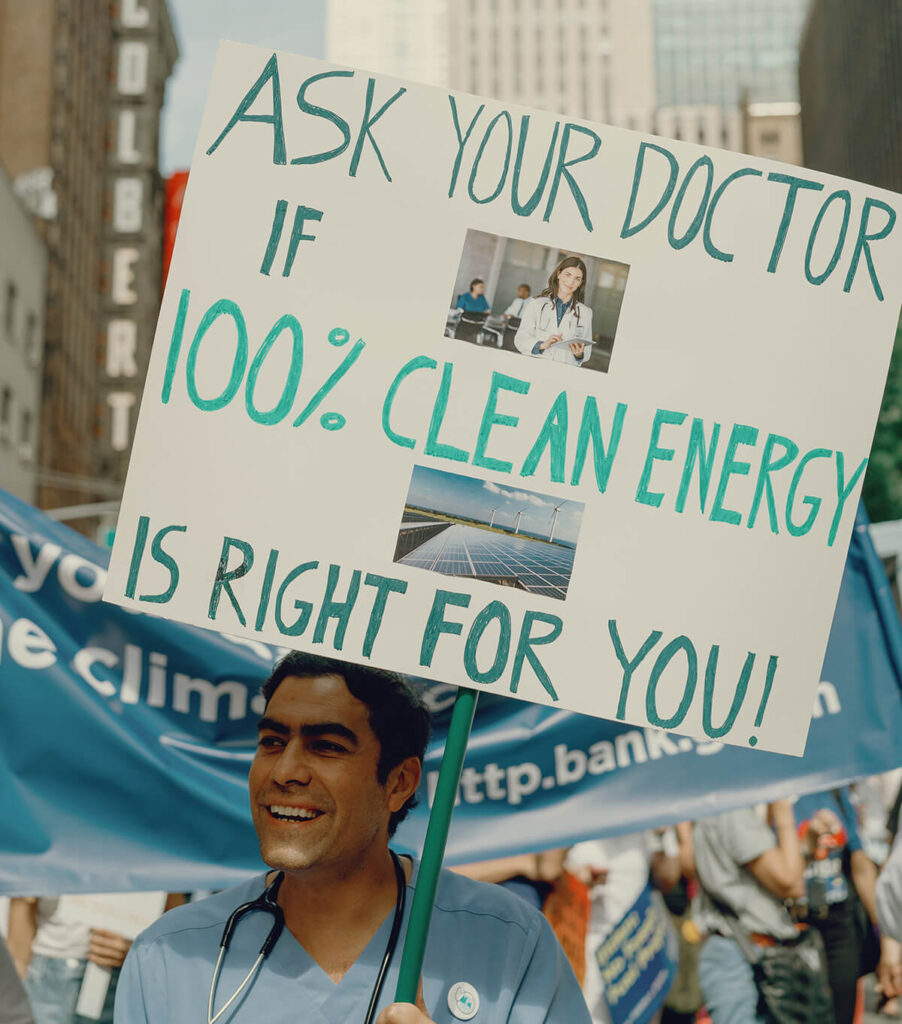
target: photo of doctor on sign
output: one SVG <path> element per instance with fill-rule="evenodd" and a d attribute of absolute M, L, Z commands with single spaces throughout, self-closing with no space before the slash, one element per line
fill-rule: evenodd
<path fill-rule="evenodd" d="M 502 236 L 470 228 L 467 232 L 455 277 L 444 332 L 446 337 L 480 346 L 488 351 L 501 350 L 517 356 L 608 373 L 630 269 L 628 264 L 605 255 L 594 255 L 565 246 Z"/>
<path fill-rule="evenodd" d="M 549 278 L 548 287 L 525 307 L 514 341 L 515 346 L 522 353 L 572 365 L 582 366 L 590 358 L 592 349 L 592 310 L 584 302 L 587 273 L 586 265 L 579 256 L 566 256 L 556 267 Z"/>

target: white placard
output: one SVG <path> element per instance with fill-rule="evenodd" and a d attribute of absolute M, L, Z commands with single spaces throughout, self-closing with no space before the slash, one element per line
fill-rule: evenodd
<path fill-rule="evenodd" d="M 55 916 L 58 920 L 76 925 L 115 932 L 128 939 L 133 939 L 163 913 L 167 893 L 160 891 L 147 892 L 98 894 L 68 894 L 60 898 L 59 905 Z"/>
<path fill-rule="evenodd" d="M 112 559 L 106 599 L 197 625 L 597 715 L 785 753 L 802 751 L 890 354 L 902 290 L 902 238 L 895 194 L 804 169 L 585 122 L 225 42 L 214 73 L 159 321 Z M 504 317 L 522 282 L 532 290 L 516 330 Z M 585 296 L 562 287 L 566 256 L 574 254 Z M 464 305 L 490 307 L 489 319 L 452 311 L 479 277 Z M 551 297 L 539 296 L 557 268 Z"/>
<path fill-rule="evenodd" d="M 116 932 L 126 938 L 133 939 L 163 913 L 166 899 L 166 892 L 148 892 L 100 894 L 68 894 L 61 897 L 55 916 L 61 922 L 67 922 L 73 925 Z M 76 1013 L 89 1019 L 99 1019 L 103 1010 L 111 978 L 111 970 L 89 961 L 86 966 L 76 1005 Z"/>

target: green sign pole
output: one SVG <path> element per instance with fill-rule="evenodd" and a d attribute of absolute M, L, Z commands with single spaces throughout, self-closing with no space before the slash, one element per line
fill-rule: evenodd
<path fill-rule="evenodd" d="M 434 900 L 467 744 L 478 698 L 478 691 L 460 687 L 453 709 L 426 834 L 400 967 L 396 995 L 396 1002 L 415 1003 Z"/>

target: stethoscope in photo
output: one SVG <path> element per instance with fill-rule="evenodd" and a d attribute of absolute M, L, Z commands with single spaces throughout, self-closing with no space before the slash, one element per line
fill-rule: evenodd
<path fill-rule="evenodd" d="M 285 874 L 281 870 L 257 898 L 241 905 L 235 909 L 227 920 L 220 943 L 220 948 L 211 983 L 208 1005 L 208 1024 L 215 1024 L 219 1019 L 252 981 L 266 958 L 273 950 L 283 930 L 285 923 L 284 914 L 276 899 Z M 256 960 L 247 975 L 226 1003 L 214 1014 L 213 1010 L 216 990 L 224 961 L 236 926 L 243 917 L 258 910 L 272 915 L 273 922 L 268 933 L 261 946 Z M 388 969 L 397 945 L 404 911 L 406 896 L 406 881 L 399 857 L 390 850 L 397 883 L 397 897 L 390 934 L 363 1024 L 371 1024 Z"/>
<path fill-rule="evenodd" d="M 554 300 L 546 296 L 539 311 L 537 327 L 539 331 L 551 330 L 560 326 L 557 322 L 555 308 Z M 576 325 L 574 333 L 578 336 L 580 332 L 580 328 L 578 312 L 575 304 L 571 304 L 565 313 L 565 317 L 572 312 Z M 581 340 L 577 336 L 574 340 Z"/>

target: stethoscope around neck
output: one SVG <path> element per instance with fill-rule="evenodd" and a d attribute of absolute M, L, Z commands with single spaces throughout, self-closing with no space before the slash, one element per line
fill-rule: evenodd
<path fill-rule="evenodd" d="M 542 305 L 539 310 L 537 326 L 539 330 L 547 330 L 560 325 L 555 323 L 556 319 L 555 297 L 551 297 L 545 296 Z M 571 296 L 565 309 L 564 317 L 572 313 L 578 325 L 579 323 L 579 316 L 578 305 Z"/>
<path fill-rule="evenodd" d="M 275 946 L 285 926 L 284 914 L 277 901 L 284 874 L 281 870 L 258 897 L 237 907 L 227 920 L 220 943 L 220 948 L 211 983 L 207 1011 L 207 1024 L 215 1024 L 248 986 L 252 981 Z M 214 1014 L 214 1000 L 224 960 L 230 945 L 236 926 L 244 916 L 260 910 L 271 915 L 274 920 L 261 946 L 256 960 L 242 982 L 221 1008 Z M 397 890 L 396 904 L 389 938 L 364 1020 L 364 1024 L 371 1024 L 373 1017 L 399 937 L 406 899 L 406 882 L 404 872 L 398 856 L 390 850 L 396 878 Z"/>

